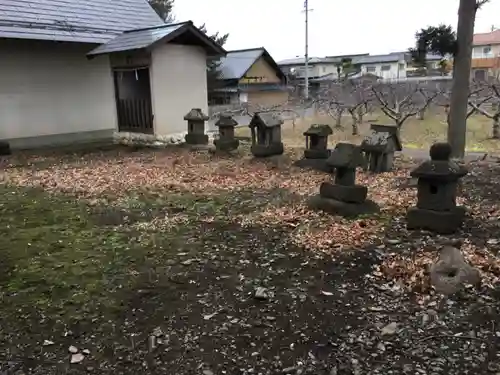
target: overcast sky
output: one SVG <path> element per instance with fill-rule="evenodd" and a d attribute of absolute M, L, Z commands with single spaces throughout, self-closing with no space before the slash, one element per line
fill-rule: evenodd
<path fill-rule="evenodd" d="M 428 25 L 450 24 L 456 29 L 458 5 L 459 0 L 420 0 L 411 2 L 399 0 L 350 0 L 346 1 L 330 0 L 309 0 L 309 6 L 312 10 L 309 14 L 309 56 L 319 56 L 364 53 L 379 54 L 405 50 L 414 44 L 414 35 L 417 30 Z M 304 23 L 303 0 L 176 0 L 174 12 L 178 21 L 192 20 L 196 25 L 206 24 L 209 32 L 217 31 L 230 33 L 229 39 L 225 47 L 227 50 L 251 48 L 264 46 L 276 60 L 280 60 L 304 55 L 305 28 Z M 475 32 L 488 32 L 493 24 L 500 29 L 500 0 L 491 0 L 491 4 L 486 4 L 477 14 Z"/>

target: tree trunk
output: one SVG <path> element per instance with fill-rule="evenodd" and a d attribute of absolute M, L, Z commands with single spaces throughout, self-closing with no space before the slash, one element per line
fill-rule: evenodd
<path fill-rule="evenodd" d="M 341 128 L 342 126 L 342 121 L 343 111 L 342 109 L 338 109 L 336 115 L 336 126 L 337 128 Z"/>
<path fill-rule="evenodd" d="M 494 120 L 493 118 L 492 136 L 493 139 L 500 139 L 500 116 L 495 116 Z"/>
<path fill-rule="evenodd" d="M 458 15 L 457 38 L 457 52 L 454 59 L 452 91 L 450 101 L 450 109 L 448 125 L 448 141 L 451 145 L 453 157 L 461 158 L 465 155 L 466 132 L 466 117 L 467 113 L 471 66 L 472 50 L 472 45 L 476 12 L 476 0 L 460 0 Z"/>
<path fill-rule="evenodd" d="M 418 111 L 416 118 L 419 120 L 424 120 L 425 116 L 425 109 L 422 109 Z"/>
<path fill-rule="evenodd" d="M 355 135 L 359 135 L 359 129 L 358 124 L 359 126 L 359 120 L 354 113 L 352 116 L 352 135 L 357 136 Z"/>
<path fill-rule="evenodd" d="M 360 107 L 358 109 L 358 115 L 357 113 L 358 119 L 358 124 L 362 124 L 363 122 L 364 115 L 363 110 L 363 109 L 364 108 Z"/>

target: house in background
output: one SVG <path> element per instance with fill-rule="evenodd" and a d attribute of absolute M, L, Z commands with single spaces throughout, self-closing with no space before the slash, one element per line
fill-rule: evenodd
<path fill-rule="evenodd" d="M 407 53 L 403 52 L 394 53 L 379 55 L 371 55 L 365 56 L 359 59 L 358 62 L 360 66 L 362 74 L 372 74 L 384 79 L 397 78 L 402 78 L 406 77 L 406 70 L 409 59 Z"/>
<path fill-rule="evenodd" d="M 351 61 L 351 64 L 355 67 L 358 59 L 369 55 L 367 54 L 354 54 L 352 55 L 344 55 L 320 57 L 310 57 L 308 60 L 308 77 L 314 79 L 334 74 L 337 75 L 338 71 L 338 67 L 342 65 L 343 58 Z M 304 79 L 305 75 L 305 57 L 296 58 L 283 60 L 277 63 L 285 74 L 292 76 L 296 79 Z M 342 69 L 340 69 L 342 75 L 343 74 Z"/>
<path fill-rule="evenodd" d="M 183 117 L 193 106 L 207 111 L 207 95 L 206 62 L 207 56 L 222 56 L 226 52 L 190 22 L 166 25 L 145 0 L 93 0 L 90 8 L 86 2 L 75 0 L 26 0 L 22 2 L 9 2 L 0 5 L 0 47 L 2 54 L 0 61 L 0 109 L 1 117 L 0 138 L 9 141 L 12 148 L 26 148 L 110 139 L 117 130 L 164 135 L 182 132 L 187 128 Z"/>
<path fill-rule="evenodd" d="M 288 93 L 286 77 L 264 47 L 259 48 L 229 51 L 226 56 L 221 59 L 219 65 L 219 74 L 217 87 L 214 91 L 209 93 L 209 101 L 211 105 L 242 104 L 248 103 L 252 105 L 269 106 L 285 103 L 288 99 Z"/>
<path fill-rule="evenodd" d="M 474 35 L 473 40 L 471 75 L 473 79 L 483 80 L 490 76 L 498 77 L 500 73 L 500 30 L 495 30 L 487 33 L 479 33 Z"/>

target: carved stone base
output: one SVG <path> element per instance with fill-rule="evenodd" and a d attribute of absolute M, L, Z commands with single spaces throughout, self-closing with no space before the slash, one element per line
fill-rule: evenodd
<path fill-rule="evenodd" d="M 236 150 L 239 146 L 239 140 L 236 139 L 232 140 L 214 139 L 214 144 L 217 150 L 222 151 L 231 151 Z"/>
<path fill-rule="evenodd" d="M 436 211 L 416 208 L 414 207 L 408 210 L 407 215 L 407 228 L 411 230 L 419 229 L 426 230 L 441 234 L 450 234 L 456 232 L 462 225 L 466 211 L 465 207 L 457 207 L 453 210 L 449 211 Z"/>
<path fill-rule="evenodd" d="M 186 134 L 185 137 L 185 141 L 187 144 L 194 145 L 207 145 L 209 141 L 209 139 L 208 135 L 204 134 Z"/>
<path fill-rule="evenodd" d="M 330 150 L 319 150 L 311 149 L 308 149 L 304 150 L 304 158 L 309 159 L 325 159 L 329 158 L 330 154 Z"/>
<path fill-rule="evenodd" d="M 282 155 L 284 152 L 284 147 L 283 143 L 279 142 L 280 143 L 273 143 L 269 145 L 262 145 L 256 144 L 251 146 L 251 153 L 256 157 L 266 157 L 276 155 Z"/>
<path fill-rule="evenodd" d="M 387 154 L 374 153 L 368 154 L 368 152 L 366 156 L 368 163 L 368 170 L 373 173 L 379 173 L 388 172 L 393 169 L 394 159 L 394 153 L 385 153 Z"/>
<path fill-rule="evenodd" d="M 379 211 L 378 205 L 374 202 L 370 200 L 367 200 L 360 204 L 354 203 L 348 203 L 333 199 L 325 198 L 319 195 L 317 195 L 310 198 L 308 202 L 309 208 L 316 210 L 320 210 L 328 213 L 333 215 L 337 215 L 345 217 L 355 217 L 361 215 L 375 213 Z"/>
<path fill-rule="evenodd" d="M 323 182 L 320 187 L 320 195 L 325 198 L 333 199 L 349 203 L 355 203 L 359 204 L 363 203 L 366 199 L 367 195 L 367 187 L 358 185 L 350 186 L 346 186 L 338 185 L 327 182 Z"/>
<path fill-rule="evenodd" d="M 0 141 L 0 155 L 9 155 L 11 154 L 11 150 L 9 142 L 4 141 Z"/>
<path fill-rule="evenodd" d="M 326 163 L 326 159 L 309 159 L 305 158 L 299 160 L 294 163 L 294 167 L 295 166 L 302 168 L 308 168 L 322 172 L 329 173 L 333 173 L 333 168 Z"/>

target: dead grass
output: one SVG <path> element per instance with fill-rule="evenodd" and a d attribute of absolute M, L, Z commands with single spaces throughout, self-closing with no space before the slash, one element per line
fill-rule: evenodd
<path fill-rule="evenodd" d="M 428 149 L 435 141 L 445 141 L 447 134 L 447 126 L 445 114 L 433 114 L 429 113 L 423 121 L 413 118 L 407 121 L 402 128 L 402 140 L 405 148 L 420 149 Z M 474 152 L 489 152 L 493 153 L 500 152 L 500 142 L 491 138 L 492 126 L 491 120 L 479 115 L 470 118 L 467 126 L 467 151 Z M 295 120 L 295 127 L 292 121 L 287 121 L 284 126 L 282 134 L 284 143 L 290 147 L 304 147 L 305 139 L 302 133 L 313 123 L 328 124 L 334 128 L 335 121 L 329 115 L 319 115 L 315 117 Z M 342 122 L 343 129 L 335 129 L 333 135 L 329 139 L 331 147 L 342 141 L 360 143 L 365 135 L 369 133 L 370 125 L 372 121 L 383 124 L 393 125 L 393 121 L 382 114 L 376 114 L 365 118 L 365 123 L 360 126 L 360 135 L 352 136 L 352 123 L 350 118 L 346 116 Z M 249 137 L 251 133 L 247 127 L 237 128 L 237 135 Z"/>

